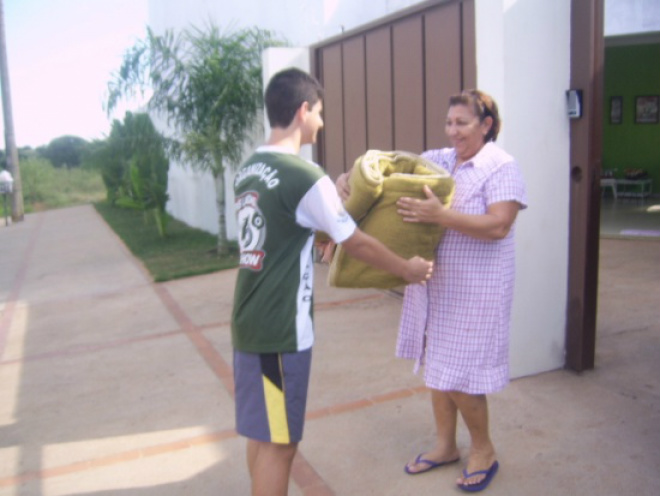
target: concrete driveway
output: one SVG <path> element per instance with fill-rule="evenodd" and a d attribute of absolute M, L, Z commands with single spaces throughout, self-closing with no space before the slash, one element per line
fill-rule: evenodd
<path fill-rule="evenodd" d="M 229 324 L 235 270 L 156 284 L 90 205 L 27 215 L 24 222 L 0 229 L 0 496 L 111 495 L 115 496 L 220 495 L 249 495 L 249 483 L 244 461 L 244 442 L 234 431 Z M 486 493 L 493 495 L 660 495 L 660 241 L 602 240 L 597 369 L 580 375 L 560 370 L 513 381 L 506 390 L 490 398 L 492 430 L 502 468 Z M 411 478 L 402 472 L 405 462 L 431 445 L 434 434 L 428 395 L 409 363 L 393 358 L 401 300 L 377 290 L 335 290 L 325 286 L 325 267 L 318 266 L 316 302 L 317 336 L 305 436 L 293 472 L 290 495 L 382 496 L 460 494 L 454 486 L 460 464 Z M 463 456 L 467 456 L 468 436 L 462 424 L 458 439 Z"/>

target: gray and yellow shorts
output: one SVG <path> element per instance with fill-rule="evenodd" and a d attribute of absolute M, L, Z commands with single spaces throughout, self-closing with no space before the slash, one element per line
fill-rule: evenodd
<path fill-rule="evenodd" d="M 297 443 L 302 439 L 311 364 L 311 348 L 302 352 L 254 354 L 234 350 L 234 370 L 236 417 L 236 430 L 240 435 L 260 441 L 281 444 Z"/>

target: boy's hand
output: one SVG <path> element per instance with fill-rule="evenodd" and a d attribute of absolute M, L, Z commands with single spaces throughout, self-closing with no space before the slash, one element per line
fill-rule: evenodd
<path fill-rule="evenodd" d="M 404 275 L 404 279 L 410 283 L 421 283 L 423 284 L 431 277 L 433 269 L 433 262 L 424 259 L 418 256 L 416 256 L 408 260 L 408 266 L 406 274 Z"/>
<path fill-rule="evenodd" d="M 321 255 L 321 262 L 328 264 L 332 262 L 333 257 L 336 245 L 332 240 L 327 240 L 329 241 L 317 242 L 315 244 L 316 248 Z"/>
<path fill-rule="evenodd" d="M 348 178 L 350 174 L 349 172 L 345 172 L 340 175 L 337 179 L 335 185 L 338 193 L 342 201 L 346 201 L 350 195 L 350 188 Z"/>

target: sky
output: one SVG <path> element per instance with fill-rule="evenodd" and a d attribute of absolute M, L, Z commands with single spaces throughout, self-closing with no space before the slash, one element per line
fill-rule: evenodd
<path fill-rule="evenodd" d="M 10 86 L 15 136 L 17 147 L 30 146 L 34 148 L 49 143 L 52 139 L 66 135 L 74 135 L 88 140 L 103 139 L 109 133 L 112 118 L 122 119 L 126 106 L 108 118 L 103 106 L 108 81 L 120 67 L 123 54 L 139 39 L 145 36 L 148 14 L 148 0 L 2 0 L 3 4 Z M 0 117 L 0 141 L 5 149 L 4 122 Z"/>

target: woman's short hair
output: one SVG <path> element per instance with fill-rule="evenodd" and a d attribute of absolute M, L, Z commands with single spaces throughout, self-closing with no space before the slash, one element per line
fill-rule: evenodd
<path fill-rule="evenodd" d="M 449 107 L 460 105 L 464 105 L 470 107 L 481 122 L 487 117 L 491 117 L 493 122 L 491 128 L 484 138 L 485 142 L 495 141 L 501 129 L 502 123 L 496 102 L 491 96 L 477 89 L 468 89 L 459 94 L 451 96 L 449 100 Z"/>
<path fill-rule="evenodd" d="M 312 107 L 323 98 L 323 90 L 321 85 L 314 77 L 303 71 L 295 68 L 290 68 L 276 73 L 271 79 L 266 89 L 265 96 L 265 104 L 270 126 L 286 128 L 290 125 L 296 112 L 305 101 Z"/>

